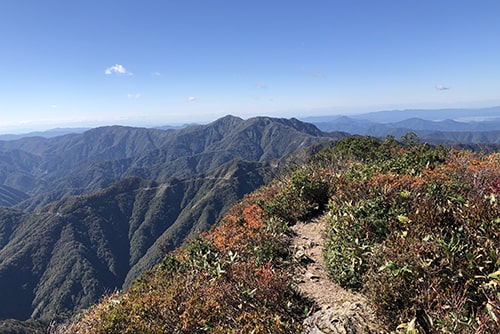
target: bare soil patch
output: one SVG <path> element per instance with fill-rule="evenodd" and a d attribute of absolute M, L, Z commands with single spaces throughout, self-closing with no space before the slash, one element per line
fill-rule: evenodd
<path fill-rule="evenodd" d="M 375 317 L 367 304 L 365 297 L 359 293 L 344 289 L 329 279 L 326 272 L 323 256 L 324 231 L 326 226 L 327 216 L 322 216 L 306 222 L 300 222 L 291 227 L 294 234 L 292 242 L 297 260 L 301 263 L 295 275 L 298 290 L 305 296 L 314 301 L 316 307 L 305 322 L 306 329 L 303 333 L 376 333 Z"/>

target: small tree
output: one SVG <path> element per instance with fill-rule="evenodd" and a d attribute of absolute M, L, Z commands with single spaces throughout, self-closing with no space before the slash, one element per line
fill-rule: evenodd
<path fill-rule="evenodd" d="M 416 133 L 414 132 L 409 132 L 405 134 L 400 138 L 402 144 L 407 148 L 416 146 L 418 145 L 420 141 Z"/>

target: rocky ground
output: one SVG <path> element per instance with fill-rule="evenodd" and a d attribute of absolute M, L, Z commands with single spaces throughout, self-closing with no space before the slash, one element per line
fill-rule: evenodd
<path fill-rule="evenodd" d="M 345 290 L 335 283 L 328 279 L 325 268 L 322 254 L 323 250 L 323 232 L 325 228 L 327 217 L 323 216 L 306 222 L 300 222 L 292 227 L 294 233 L 293 244 L 296 258 L 302 263 L 296 274 L 296 283 L 299 290 L 307 297 L 313 300 L 316 306 L 304 323 L 305 327 L 304 333 L 325 334 L 340 334 L 377 333 L 375 318 L 367 304 L 365 299 L 361 294 Z"/>

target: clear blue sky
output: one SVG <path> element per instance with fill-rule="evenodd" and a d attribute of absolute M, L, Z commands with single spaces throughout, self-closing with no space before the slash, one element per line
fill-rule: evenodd
<path fill-rule="evenodd" d="M 12 132 L 61 126 L 91 126 L 109 124 L 144 125 L 210 121 L 229 113 L 246 118 L 257 115 L 288 117 L 324 114 L 341 114 L 399 108 L 475 107 L 500 105 L 500 0 L 312 0 L 308 1 L 284 0 L 161 0 L 121 1 L 105 0 L 0 0 L 0 132 Z"/>

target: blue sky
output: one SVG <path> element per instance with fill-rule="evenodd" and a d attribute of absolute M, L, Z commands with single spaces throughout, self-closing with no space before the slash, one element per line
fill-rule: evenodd
<path fill-rule="evenodd" d="M 500 105 L 500 1 L 496 0 L 328 0 L 294 1 L 150 0 L 135 1 L 121 0 L 1 0 L 0 5 L 0 132 L 15 132 L 64 126 L 93 126 L 109 124 L 140 125 L 176 124 L 188 122 L 207 122 L 227 114 L 248 117 L 259 115 L 290 117 L 326 114 L 346 114 L 387 109 L 458 107 L 478 107 Z"/>

